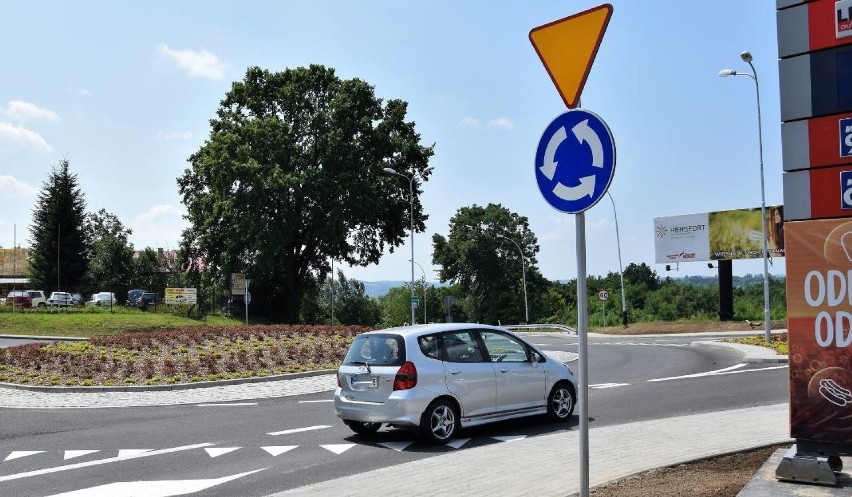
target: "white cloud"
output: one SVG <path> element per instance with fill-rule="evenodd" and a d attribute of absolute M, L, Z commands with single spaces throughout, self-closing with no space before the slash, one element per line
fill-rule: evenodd
<path fill-rule="evenodd" d="M 6 176 L 0 175 L 0 197 L 24 197 L 24 198 L 36 196 L 38 190 L 33 186 L 18 180 L 11 176 Z"/>
<path fill-rule="evenodd" d="M 485 125 L 485 126 L 490 128 L 497 127 L 508 129 L 513 129 L 515 124 L 508 118 L 502 117 L 489 120 Z M 479 128 L 483 126 L 482 122 L 480 119 L 472 117 L 464 117 L 459 123 L 459 127 L 472 128 Z"/>
<path fill-rule="evenodd" d="M 161 131 L 157 135 L 157 139 L 172 140 L 188 140 L 192 138 L 192 133 L 188 131 L 178 131 L 167 133 Z"/>
<path fill-rule="evenodd" d="M 8 151 L 22 148 L 48 152 L 52 151 L 52 148 L 41 135 L 21 125 L 16 125 L 5 122 L 0 122 L 0 151 Z"/>
<path fill-rule="evenodd" d="M 52 111 L 37 106 L 29 102 L 14 100 L 8 103 L 6 110 L 2 112 L 2 115 L 11 120 L 19 122 L 37 121 L 44 121 L 52 123 L 56 123 L 60 121 L 59 115 Z"/>
<path fill-rule="evenodd" d="M 148 210 L 137 216 L 129 226 L 133 232 L 130 238 L 136 249 L 142 249 L 146 247 L 177 248 L 182 231 L 188 226 L 183 217 L 184 211 L 172 205 L 164 204 L 152 205 Z"/>
<path fill-rule="evenodd" d="M 177 65 L 177 67 L 185 71 L 191 76 L 197 76 L 215 80 L 223 79 L 225 70 L 229 66 L 211 52 L 204 50 L 198 51 L 189 49 L 185 50 L 179 50 L 173 49 L 162 43 L 157 46 L 158 52 L 164 55 Z"/>
<path fill-rule="evenodd" d="M 501 118 L 493 119 L 487 122 L 487 127 L 500 127 L 508 129 L 513 129 L 514 127 L 513 122 L 508 118 L 503 117 Z"/>

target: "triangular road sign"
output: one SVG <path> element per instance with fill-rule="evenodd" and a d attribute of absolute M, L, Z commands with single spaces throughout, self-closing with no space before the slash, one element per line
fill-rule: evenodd
<path fill-rule="evenodd" d="M 529 34 L 529 38 L 567 107 L 574 108 L 578 105 L 580 96 L 613 11 L 612 5 L 605 4 L 532 29 Z"/>

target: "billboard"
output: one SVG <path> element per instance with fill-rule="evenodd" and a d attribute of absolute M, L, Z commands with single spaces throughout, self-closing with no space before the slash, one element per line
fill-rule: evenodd
<path fill-rule="evenodd" d="M 165 288 L 165 303 L 171 305 L 176 305 L 180 304 L 193 305 L 197 303 L 197 288 Z"/>
<path fill-rule="evenodd" d="M 812 220 L 787 223 L 787 290 L 789 351 L 790 415 L 791 436 L 795 438 L 826 441 L 843 444 L 852 444 L 852 330 L 852 232 L 852 220 L 846 219 Z"/>
<path fill-rule="evenodd" d="M 756 258 L 762 258 L 761 222 L 766 230 L 768 251 L 770 256 L 781 257 L 785 256 L 784 243 L 784 219 L 782 206 L 767 206 L 766 217 L 762 222 L 760 208 L 734 210 L 667 217 L 655 218 L 655 262 L 663 264 L 669 263 Z"/>

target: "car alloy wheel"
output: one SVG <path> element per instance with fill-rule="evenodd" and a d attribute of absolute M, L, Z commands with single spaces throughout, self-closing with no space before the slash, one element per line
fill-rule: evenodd
<path fill-rule="evenodd" d="M 548 415 L 553 419 L 560 421 L 564 421 L 570 418 L 573 412 L 575 403 L 575 397 L 572 389 L 566 383 L 559 383 L 552 390 L 548 398 Z"/>
<path fill-rule="evenodd" d="M 446 399 L 437 399 L 426 409 L 421 419 L 421 432 L 430 442 L 439 444 L 449 441 L 455 434 L 457 426 L 457 412 L 455 407 Z"/>

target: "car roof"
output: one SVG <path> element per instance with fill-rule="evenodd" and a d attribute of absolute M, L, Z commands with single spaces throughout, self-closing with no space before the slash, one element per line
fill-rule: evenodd
<path fill-rule="evenodd" d="M 441 332 L 469 330 L 473 328 L 480 329 L 486 329 L 507 332 L 508 330 L 502 327 L 475 323 L 433 323 L 435 324 L 416 325 L 373 330 L 367 333 L 376 334 L 387 333 L 397 334 L 405 336 L 418 336 Z"/>

